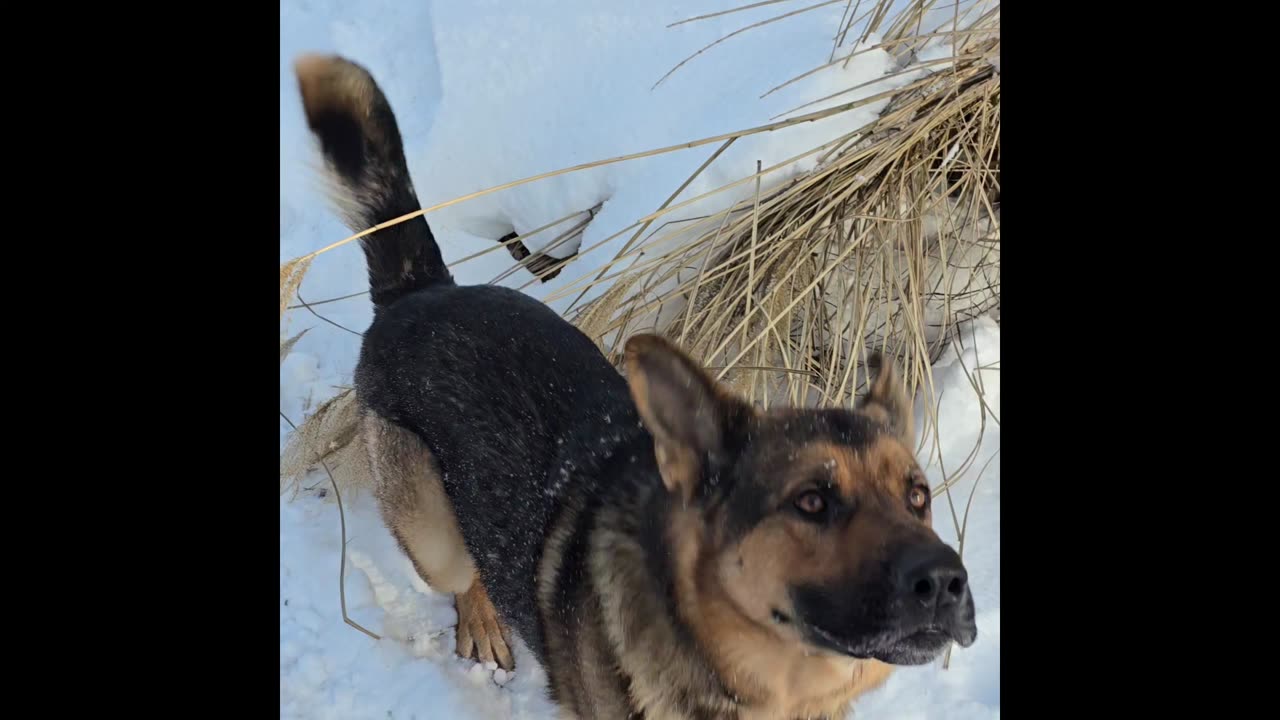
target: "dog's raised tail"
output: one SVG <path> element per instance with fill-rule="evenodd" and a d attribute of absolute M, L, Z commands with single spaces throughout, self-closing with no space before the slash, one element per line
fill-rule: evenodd
<path fill-rule="evenodd" d="M 370 73 L 360 66 L 339 56 L 308 54 L 297 58 L 294 67 L 309 128 L 318 141 L 334 186 L 332 194 L 337 210 L 355 233 L 420 209 L 405 159 L 402 140 L 392 108 Z M 377 307 L 387 306 L 407 294 L 437 283 L 453 282 L 427 220 L 419 216 L 360 238 L 367 262 L 372 302 Z"/>

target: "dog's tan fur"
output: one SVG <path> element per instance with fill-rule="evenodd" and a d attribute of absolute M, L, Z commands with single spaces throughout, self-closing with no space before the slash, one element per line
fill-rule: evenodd
<path fill-rule="evenodd" d="M 473 561 L 467 550 L 450 501 L 444 490 L 437 462 L 419 438 L 409 431 L 367 412 L 361 417 L 361 433 L 368 452 L 375 493 L 384 522 L 423 580 L 435 589 L 454 594 L 458 617 L 457 650 L 459 656 L 493 662 L 510 671 L 514 666 L 508 640 L 509 632 L 501 622 L 480 580 Z"/>

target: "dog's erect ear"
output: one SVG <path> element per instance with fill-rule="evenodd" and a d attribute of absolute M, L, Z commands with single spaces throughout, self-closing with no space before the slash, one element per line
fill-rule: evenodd
<path fill-rule="evenodd" d="M 879 369 L 861 403 L 860 410 L 888 426 L 893 434 L 910 450 L 914 451 L 914 424 L 912 403 L 906 392 L 905 384 L 900 377 L 893 360 L 877 354 L 871 365 L 878 361 Z"/>
<path fill-rule="evenodd" d="M 625 348 L 625 360 L 631 393 L 645 426 L 654 437 L 656 457 L 664 483 L 669 490 L 680 493 L 686 501 L 691 499 L 705 462 L 722 451 L 726 432 L 733 421 L 750 411 L 745 404 L 729 395 L 693 361 L 670 342 L 656 335 L 644 334 L 629 338 Z"/>

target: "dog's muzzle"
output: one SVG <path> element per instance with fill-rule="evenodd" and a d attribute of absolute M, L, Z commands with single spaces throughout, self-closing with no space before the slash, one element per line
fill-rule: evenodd
<path fill-rule="evenodd" d="M 976 641 L 975 609 L 966 571 L 957 553 L 947 545 L 935 540 L 903 544 L 875 580 L 841 588 L 801 588 L 793 596 L 798 616 L 795 621 L 813 645 L 856 658 L 873 659 L 896 665 L 916 665 L 928 663 L 939 657 L 951 641 L 968 648 Z"/>

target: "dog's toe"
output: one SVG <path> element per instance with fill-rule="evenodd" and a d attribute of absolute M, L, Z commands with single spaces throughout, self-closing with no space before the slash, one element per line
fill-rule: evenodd
<path fill-rule="evenodd" d="M 456 651 L 459 657 L 466 659 L 472 659 L 474 656 L 474 643 L 471 634 L 469 624 L 460 620 L 457 626 L 457 642 Z"/>
<path fill-rule="evenodd" d="M 505 627 L 495 615 L 488 627 L 488 634 L 494 659 L 502 669 L 509 671 L 514 670 L 514 663 L 509 644 L 508 634 Z"/>

